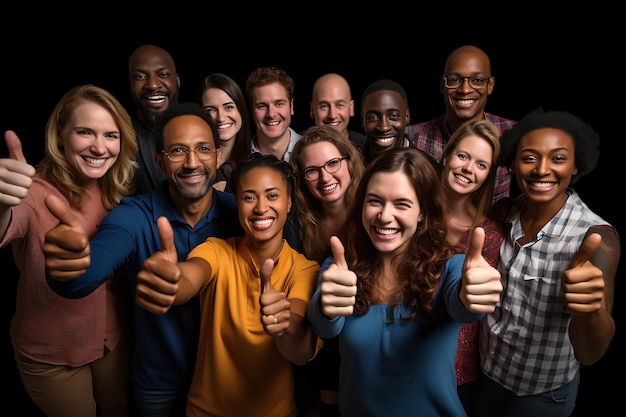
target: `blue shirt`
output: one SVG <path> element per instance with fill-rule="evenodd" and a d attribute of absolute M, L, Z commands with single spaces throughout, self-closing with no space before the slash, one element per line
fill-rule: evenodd
<path fill-rule="evenodd" d="M 111 277 L 118 268 L 125 267 L 132 294 L 136 294 L 137 275 L 146 259 L 161 248 L 160 239 L 156 225 L 157 218 L 163 216 L 169 219 L 174 232 L 174 239 L 179 261 L 184 261 L 191 250 L 211 236 L 226 238 L 243 235 L 238 219 L 234 195 L 214 190 L 211 210 L 192 228 L 174 208 L 168 194 L 168 184 L 166 180 L 154 193 L 124 198 L 104 219 L 97 233 L 90 241 L 91 263 L 85 274 L 76 280 L 63 282 L 48 279 L 49 284 L 56 293 L 69 298 L 78 298 L 90 293 Z M 198 297 L 194 297 L 185 304 L 173 306 L 165 315 L 152 314 L 134 302 L 135 340 L 135 353 L 133 363 L 133 379 L 140 387 L 150 389 L 179 389 L 189 386 L 194 371 L 199 332 L 200 313 Z"/>
<path fill-rule="evenodd" d="M 342 417 L 389 416 L 466 416 L 458 396 L 454 364 L 458 338 L 461 322 L 471 322 L 480 319 L 482 315 L 468 312 L 460 300 L 459 295 L 464 254 L 458 254 L 448 259 L 434 301 L 436 316 L 434 326 L 425 327 L 419 319 L 404 322 L 401 317 L 409 316 L 409 311 L 403 304 L 394 310 L 392 323 L 386 322 L 389 317 L 389 304 L 373 304 L 365 315 L 340 316 L 330 320 L 322 315 L 320 307 L 320 291 L 321 275 L 332 262 L 332 257 L 327 258 L 320 269 L 317 288 L 309 304 L 307 316 L 315 333 L 324 338 L 338 336 L 341 357 L 339 406 Z"/>

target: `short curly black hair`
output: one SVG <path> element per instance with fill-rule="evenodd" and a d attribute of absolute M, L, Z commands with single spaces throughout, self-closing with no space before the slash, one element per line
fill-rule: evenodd
<path fill-rule="evenodd" d="M 575 146 L 575 164 L 578 172 L 572 176 L 571 184 L 575 183 L 578 179 L 594 170 L 598 162 L 600 152 L 599 148 L 600 142 L 598 133 L 588 124 L 578 117 L 569 112 L 554 110 L 549 110 L 539 107 L 526 115 L 511 128 L 504 131 L 500 137 L 501 149 L 498 161 L 498 166 L 510 166 L 515 157 L 517 146 L 522 138 L 530 132 L 542 128 L 552 128 L 564 131 L 571 135 Z"/>

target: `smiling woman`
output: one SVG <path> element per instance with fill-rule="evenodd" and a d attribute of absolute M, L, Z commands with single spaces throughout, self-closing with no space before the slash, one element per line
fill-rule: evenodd
<path fill-rule="evenodd" d="M 0 223 L 1 247 L 11 243 L 20 274 L 16 302 L 16 311 L 11 324 L 11 336 L 15 360 L 24 388 L 37 406 L 49 416 L 67 416 L 68 410 L 81 415 L 95 415 L 97 407 L 105 414 L 131 415 L 129 376 L 131 337 L 129 322 L 130 295 L 125 285 L 103 285 L 87 297 L 72 300 L 59 297 L 48 287 L 41 243 L 46 232 L 58 223 L 57 219 L 44 208 L 44 197 L 55 194 L 78 217 L 89 236 L 94 233 L 106 213 L 132 192 L 137 144 L 129 115 L 109 92 L 93 85 L 83 85 L 71 89 L 63 96 L 50 115 L 46 129 L 46 145 L 44 158 L 35 168 L 28 164 L 22 152 L 22 145 L 15 132 L 7 131 L 5 136 L 10 158 L 0 160 Z"/>

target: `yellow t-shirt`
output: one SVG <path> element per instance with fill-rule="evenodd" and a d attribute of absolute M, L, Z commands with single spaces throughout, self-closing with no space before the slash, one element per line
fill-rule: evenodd
<path fill-rule="evenodd" d="M 207 284 L 200 293 L 201 315 L 201 328 L 196 367 L 188 398 L 187 413 L 188 417 L 213 416 L 272 416 L 281 417 L 296 416 L 296 408 L 293 395 L 293 381 L 292 364 L 277 350 L 275 338 L 265 333 L 261 322 L 260 303 L 260 274 L 242 237 L 227 239 L 210 238 L 191 251 L 188 257 L 201 257 L 212 265 L 212 276 L 207 277 Z M 288 299 L 296 298 L 309 302 L 315 288 L 319 266 L 317 262 L 309 260 L 289 246 L 285 241 L 271 277 L 272 286 L 278 291 L 284 292 Z"/>

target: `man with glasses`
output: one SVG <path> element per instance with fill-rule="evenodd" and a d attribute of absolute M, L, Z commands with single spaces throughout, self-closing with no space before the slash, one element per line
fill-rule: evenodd
<path fill-rule="evenodd" d="M 451 136 L 460 125 L 466 122 L 483 118 L 496 125 L 501 132 L 513 126 L 515 121 L 485 112 L 488 96 L 492 94 L 495 83 L 495 77 L 491 73 L 491 66 L 489 57 L 484 51 L 473 45 L 465 45 L 456 49 L 448 56 L 440 82 L 440 90 L 444 99 L 445 113 L 431 120 L 407 126 L 406 130 L 410 140 L 410 146 L 423 150 L 439 162 L 445 146 Z M 510 194 L 511 175 L 505 167 L 499 167 L 496 176 L 493 199 L 493 203 Z"/>
<path fill-rule="evenodd" d="M 118 269 L 124 268 L 133 296 L 136 292 L 137 274 L 142 268 L 144 260 L 160 249 L 161 243 L 155 220 L 161 216 L 167 217 L 172 225 L 179 261 L 184 261 L 190 250 L 211 236 L 225 238 L 244 235 L 238 219 L 234 195 L 216 190 L 212 187 L 221 155 L 219 135 L 212 119 L 199 105 L 190 103 L 172 105 L 162 113 L 162 118 L 155 132 L 156 162 L 166 178 L 154 192 L 126 198 L 106 216 L 91 242 L 75 220 L 52 201 L 50 209 L 60 220 L 60 225 L 48 232 L 44 248 L 49 283 L 52 289 L 64 297 L 73 298 L 82 297 L 108 281 Z M 135 350 L 132 373 L 134 400 L 142 417 L 171 417 L 184 415 L 188 390 L 194 370 L 199 334 L 199 301 L 195 298 L 184 304 L 172 307 L 167 314 L 160 315 L 152 314 L 135 303 Z"/>

